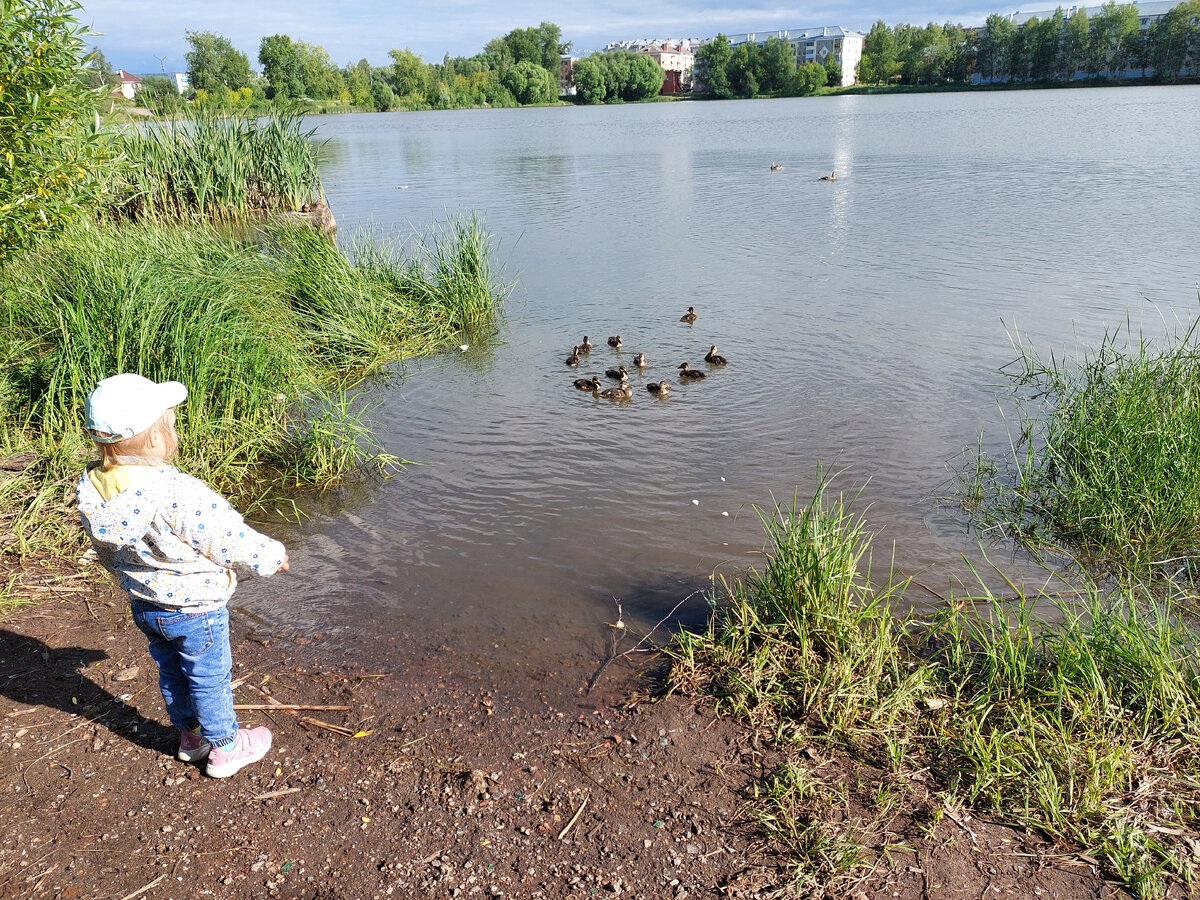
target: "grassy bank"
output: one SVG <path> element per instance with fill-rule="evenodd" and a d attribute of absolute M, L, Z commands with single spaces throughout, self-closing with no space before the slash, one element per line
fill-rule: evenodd
<path fill-rule="evenodd" d="M 1094 573 L 1169 581 L 1190 590 L 1200 555 L 1200 333 L 1197 321 L 1156 342 L 1120 331 L 1107 334 L 1098 348 L 1075 361 L 1043 356 L 1026 347 L 1008 372 L 1013 389 L 1007 400 L 1017 423 L 1009 457 L 995 458 L 978 452 L 964 477 L 963 494 L 982 529 L 1012 537 L 1037 554 L 1062 553 L 1077 558 Z"/>
<path fill-rule="evenodd" d="M 359 240 L 348 258 L 308 224 L 265 227 L 255 243 L 194 221 L 185 226 L 146 221 L 132 224 L 98 221 L 71 229 L 9 261 L 0 274 L 0 361 L 1 455 L 34 450 L 40 462 L 26 474 L 0 482 L 0 498 L 14 550 L 62 540 L 61 502 L 89 449 L 81 431 L 82 400 L 99 379 L 119 371 L 135 371 L 157 380 L 178 378 L 189 386 L 189 400 L 179 411 L 181 466 L 251 507 L 295 486 L 325 486 L 362 470 L 385 468 L 396 461 L 374 446 L 361 409 L 347 391 L 401 357 L 428 354 L 489 330 L 505 288 L 492 268 L 489 240 L 475 219 L 463 218 L 404 245 L 375 239 Z"/>
<path fill-rule="evenodd" d="M 829 888 L 872 864 L 886 845 L 885 828 L 917 777 L 939 798 L 938 811 L 970 808 L 1001 821 L 1039 830 L 1084 852 L 1141 896 L 1159 896 L 1170 882 L 1189 883 L 1200 793 L 1200 676 L 1194 658 L 1196 633 L 1173 614 L 1169 605 L 1132 586 L 1108 595 L 1091 584 L 1069 598 L 1028 595 L 1016 589 L 1006 599 L 982 589 L 975 596 L 954 597 L 937 616 L 899 618 L 894 611 L 907 585 L 870 568 L 870 534 L 844 501 L 824 483 L 808 505 L 762 513 L 768 541 L 765 564 L 724 586 L 718 612 L 702 635 L 680 634 L 673 648 L 673 687 L 712 696 L 721 711 L 743 718 L 784 753 L 785 762 L 755 786 L 754 814 L 765 834 L 791 859 L 797 888 Z M 813 746 L 845 752 L 865 765 L 853 777 L 830 775 L 800 751 Z M 1038 604 L 1058 612 L 1054 625 L 1035 619 Z M 852 794 L 862 815 L 847 816 Z"/>

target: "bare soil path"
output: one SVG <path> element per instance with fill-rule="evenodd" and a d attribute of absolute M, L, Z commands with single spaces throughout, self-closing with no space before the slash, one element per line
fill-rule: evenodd
<path fill-rule="evenodd" d="M 222 782 L 173 757 L 177 738 L 164 715 L 153 664 L 120 596 L 95 574 L 70 565 L 13 570 L 36 603 L 7 613 L 0 628 L 0 898 L 347 898 L 693 898 L 789 896 L 787 866 L 767 848 L 746 812 L 753 782 L 775 762 L 742 727 L 688 698 L 647 699 L 651 672 L 608 674 L 588 697 L 582 691 L 600 661 L 565 660 L 548 678 L 580 688 L 569 701 L 534 684 L 489 684 L 484 666 L 435 647 L 350 646 L 261 633 L 236 609 L 232 618 L 238 703 L 347 706 L 348 710 L 245 711 L 242 723 L 270 725 L 275 743 L 267 759 Z M 1103 898 L 1127 896 L 1098 876 L 1085 859 L 1026 834 L 970 818 L 966 813 L 934 816 L 930 791 L 907 792 L 925 799 L 894 811 L 883 846 L 827 895 L 850 898 Z M 828 766 L 854 773 L 854 760 L 830 758 Z M 847 806 L 847 822 L 863 812 Z"/>

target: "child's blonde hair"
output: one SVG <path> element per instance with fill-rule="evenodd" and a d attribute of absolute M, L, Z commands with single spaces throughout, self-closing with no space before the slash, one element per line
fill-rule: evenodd
<path fill-rule="evenodd" d="M 93 438 L 99 451 L 101 468 L 107 470 L 119 465 L 132 465 L 155 466 L 162 464 L 173 455 L 178 446 L 174 428 L 174 407 L 168 409 L 148 428 L 132 437 L 112 442 L 113 435 L 95 430 L 87 430 Z"/>

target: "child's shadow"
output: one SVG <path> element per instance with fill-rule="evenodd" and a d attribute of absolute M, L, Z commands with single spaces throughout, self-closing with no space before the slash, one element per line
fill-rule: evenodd
<path fill-rule="evenodd" d="M 50 707 L 88 719 L 145 748 L 160 752 L 166 751 L 177 737 L 175 730 L 145 717 L 134 707 L 87 677 L 82 670 L 89 664 L 109 657 L 105 650 L 79 647 L 52 648 L 38 639 L 0 628 L 0 693 L 17 703 Z"/>

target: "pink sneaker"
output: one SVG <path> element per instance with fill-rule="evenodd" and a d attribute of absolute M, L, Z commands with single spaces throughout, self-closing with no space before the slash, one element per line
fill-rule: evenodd
<path fill-rule="evenodd" d="M 269 729 L 262 726 L 249 729 L 239 729 L 234 740 L 224 748 L 213 747 L 208 757 L 206 772 L 210 777 L 219 778 L 229 777 L 244 767 L 263 758 L 271 747 L 272 735 Z"/>
<path fill-rule="evenodd" d="M 176 755 L 179 760 L 186 762 L 197 762 L 208 756 L 212 748 L 210 742 L 204 737 L 189 730 L 181 730 L 179 750 Z"/>

